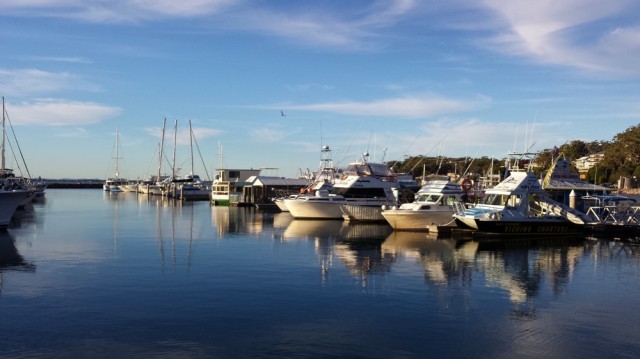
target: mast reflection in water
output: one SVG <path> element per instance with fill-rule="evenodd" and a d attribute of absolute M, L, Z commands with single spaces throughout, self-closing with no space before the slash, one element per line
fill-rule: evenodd
<path fill-rule="evenodd" d="M 368 358 L 419 357 L 637 357 L 640 353 L 640 316 L 636 310 L 640 289 L 640 250 L 636 244 L 593 240 L 546 240 L 542 242 L 478 242 L 437 238 L 418 232 L 394 232 L 388 225 L 296 220 L 286 213 L 261 212 L 252 208 L 212 207 L 206 202 L 178 202 L 159 197 L 131 193 L 105 194 L 99 190 L 48 190 L 46 201 L 33 206 L 34 213 L 0 234 L 0 304 L 3 357 L 237 357 L 364 357 Z"/>

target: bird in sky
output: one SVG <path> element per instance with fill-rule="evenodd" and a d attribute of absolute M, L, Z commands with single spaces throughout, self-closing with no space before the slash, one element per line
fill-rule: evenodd
<path fill-rule="evenodd" d="M 282 117 L 286 117 L 286 116 L 282 110 L 281 111 L 281 115 Z"/>

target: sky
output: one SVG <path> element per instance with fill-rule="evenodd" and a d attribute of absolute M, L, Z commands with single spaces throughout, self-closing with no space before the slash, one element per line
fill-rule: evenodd
<path fill-rule="evenodd" d="M 179 173 L 212 178 L 217 168 L 264 168 L 262 174 L 293 177 L 320 164 L 322 146 L 329 146 L 334 164 L 342 167 L 367 152 L 371 161 L 401 160 L 408 156 L 487 157 L 503 158 L 508 152 L 539 151 L 571 141 L 612 141 L 615 135 L 640 123 L 640 3 L 633 0 L 567 0 L 561 1 L 489 0 L 281 1 L 242 0 L 3 0 L 0 4 L 0 95 L 4 96 L 11 148 L 6 151 L 6 166 L 25 176 L 49 178 L 103 178 L 114 175 L 116 164 L 121 177 L 136 179 L 175 167 Z M 164 161 L 157 159 L 165 120 Z"/>

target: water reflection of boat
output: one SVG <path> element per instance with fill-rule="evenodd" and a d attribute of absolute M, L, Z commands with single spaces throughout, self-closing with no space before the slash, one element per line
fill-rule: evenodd
<path fill-rule="evenodd" d="M 345 225 L 341 228 L 340 235 L 341 240 L 355 240 L 382 241 L 393 231 L 392 228 L 385 223 L 350 223 Z"/>
<path fill-rule="evenodd" d="M 35 265 L 28 262 L 20 255 L 15 245 L 15 241 L 10 231 L 4 230 L 0 230 L 0 272 L 7 270 L 18 270 L 35 271 Z"/>
<path fill-rule="evenodd" d="M 436 285 L 446 285 L 454 278 L 463 278 L 463 282 L 470 286 L 470 275 L 478 246 L 478 242 L 472 241 L 462 241 L 451 239 L 439 239 L 435 236 L 424 232 L 404 231 L 395 231 L 390 234 L 382 245 L 383 252 L 391 254 L 395 257 L 415 258 L 424 267 L 426 282 Z"/>
<path fill-rule="evenodd" d="M 340 221 L 314 220 L 292 220 L 283 233 L 283 239 L 337 239 L 343 227 L 347 226 L 344 222 Z"/>
<path fill-rule="evenodd" d="M 499 288 L 505 291 L 513 305 L 512 316 L 522 319 L 533 319 L 536 314 L 534 300 L 544 283 L 551 286 L 551 292 L 555 294 L 562 293 L 570 281 L 576 268 L 586 249 L 582 241 L 564 238 L 558 238 L 550 240 L 539 240 L 534 244 L 515 248 L 513 244 L 519 242 L 481 242 L 478 251 L 476 269 L 484 275 L 487 286 Z"/>
<path fill-rule="evenodd" d="M 341 260 L 343 264 L 355 278 L 359 279 L 363 288 L 368 285 L 370 275 L 377 275 L 386 273 L 390 271 L 392 266 L 395 261 L 395 257 L 383 252 L 380 246 L 385 239 L 376 237 L 372 238 L 365 236 L 350 236 L 348 238 L 336 241 L 333 249 L 335 256 Z"/>

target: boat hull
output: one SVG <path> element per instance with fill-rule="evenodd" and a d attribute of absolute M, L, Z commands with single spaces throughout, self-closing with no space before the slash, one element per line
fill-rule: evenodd
<path fill-rule="evenodd" d="M 422 231 L 427 230 L 427 226 L 431 225 L 440 226 L 453 225 L 453 210 L 449 208 L 450 209 L 434 210 L 421 210 L 417 211 L 409 210 L 384 210 L 381 214 L 384 218 L 394 230 L 417 231 Z"/>
<path fill-rule="evenodd" d="M 285 203 L 292 216 L 297 219 L 337 219 L 342 220 L 344 219 L 341 207 L 343 205 L 362 206 L 379 208 L 383 205 L 387 204 L 385 199 L 350 199 L 325 197 L 313 198 L 306 198 L 300 197 L 296 199 L 285 199 Z"/>
<path fill-rule="evenodd" d="M 26 190 L 18 190 L 16 191 L 0 191 L 0 228 L 6 228 L 9 224 L 18 207 L 19 207 L 22 202 L 30 196 L 30 192 Z"/>
<path fill-rule="evenodd" d="M 275 199 L 273 201 L 279 209 L 280 211 L 285 212 L 289 212 L 289 210 L 285 203 L 283 199 Z"/>
<path fill-rule="evenodd" d="M 562 219 L 544 219 L 525 221 L 508 221 L 475 219 L 478 231 L 490 233 L 521 235 L 574 235 L 583 233 L 583 227 Z"/>
<path fill-rule="evenodd" d="M 334 201 L 332 200 L 320 201 L 297 199 L 292 200 L 285 200 L 285 204 L 292 216 L 297 219 L 336 219 L 343 220 L 342 213 L 339 205 L 345 201 Z"/>
<path fill-rule="evenodd" d="M 381 206 L 368 206 L 352 205 L 349 204 L 345 205 L 341 205 L 340 208 L 343 214 L 343 219 L 349 221 L 379 222 L 384 222 L 385 220 L 381 213 L 382 211 Z"/>

